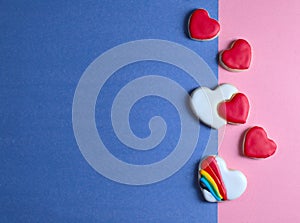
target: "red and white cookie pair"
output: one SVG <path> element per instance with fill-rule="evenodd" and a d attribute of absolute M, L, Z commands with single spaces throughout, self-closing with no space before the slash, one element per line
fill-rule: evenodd
<path fill-rule="evenodd" d="M 222 67 L 229 71 L 244 71 L 249 69 L 251 62 L 252 56 L 252 52 L 250 44 L 246 40 L 242 39 L 234 40 L 230 48 L 225 50 L 221 51 L 219 55 L 219 62 Z M 220 31 L 220 25 L 218 21 L 210 17 L 208 13 L 205 9 L 196 9 L 191 15 L 189 19 L 188 28 L 190 38 L 195 40 L 202 41 L 207 41 L 215 39 L 219 35 Z"/>
<path fill-rule="evenodd" d="M 194 90 L 191 95 L 191 106 L 194 113 L 202 122 L 213 128 L 217 129 L 227 124 L 243 124 L 246 122 L 249 112 L 250 107 L 249 102 L 245 94 L 240 93 L 236 87 L 230 84 L 221 84 L 214 90 L 204 87 L 200 87 Z"/>

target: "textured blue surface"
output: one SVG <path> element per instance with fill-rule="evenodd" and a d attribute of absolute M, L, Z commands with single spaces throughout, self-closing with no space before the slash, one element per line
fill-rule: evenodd
<path fill-rule="evenodd" d="M 83 72 L 94 59 L 107 50 L 119 44 L 134 40 L 151 38 L 168 40 L 179 43 L 197 52 L 209 65 L 217 75 L 217 39 L 207 42 L 198 42 L 187 39 L 186 28 L 188 16 L 192 10 L 201 7 L 206 8 L 215 19 L 218 15 L 218 1 L 175 0 L 129 1 L 120 0 L 108 1 L 101 1 L 0 1 L 0 103 L 0 222 L 173 222 L 217 222 L 217 205 L 204 202 L 198 188 L 197 167 L 210 132 L 208 128 L 202 126 L 201 139 L 192 157 L 182 169 L 170 178 L 161 182 L 145 186 L 133 186 L 123 185 L 106 179 L 91 168 L 80 153 L 72 130 L 72 102 L 76 86 Z M 101 121 L 102 113 L 108 115 L 107 107 L 103 108 L 103 103 L 97 103 L 96 116 L 99 132 L 103 133 L 102 139 L 115 156 L 127 162 L 138 164 L 150 163 L 160 160 L 170 153 L 179 135 L 176 111 L 168 102 L 157 97 L 150 97 L 134 105 L 130 118 L 130 123 L 138 119 L 138 124 L 132 126 L 134 132 L 141 137 L 147 136 L 149 130 L 143 127 L 149 118 L 158 113 L 165 117 L 170 130 L 159 148 L 145 152 L 130 150 L 120 143 L 113 134 L 110 124 Z M 123 84 L 138 76 L 156 73 L 166 76 L 172 73 L 172 78 L 189 91 L 197 87 L 195 81 L 176 67 L 153 61 L 132 64 L 115 73 L 101 91 L 98 101 L 108 100 Z M 140 110 L 147 112 L 139 118 Z M 159 104 L 161 110 L 153 105 Z"/>

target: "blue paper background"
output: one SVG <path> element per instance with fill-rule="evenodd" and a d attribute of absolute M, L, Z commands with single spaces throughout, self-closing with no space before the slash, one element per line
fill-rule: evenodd
<path fill-rule="evenodd" d="M 218 50 L 217 39 L 207 42 L 196 42 L 187 38 L 186 27 L 188 16 L 194 9 L 202 7 L 207 9 L 213 18 L 218 18 L 218 1 L 171 0 L 131 1 L 55 1 L 0 1 L 0 100 L 1 104 L 0 109 L 0 222 L 217 222 L 217 206 L 203 201 L 197 185 L 197 165 L 203 152 L 210 129 L 202 126 L 201 139 L 192 157 L 182 169 L 170 178 L 159 183 L 143 186 L 128 186 L 108 180 L 92 169 L 81 155 L 74 137 L 72 126 L 72 102 L 76 86 L 83 72 L 94 59 L 107 50 L 119 44 L 138 39 L 163 39 L 179 43 L 197 52 L 209 65 L 217 75 L 216 57 Z M 109 123 L 103 122 L 102 115 L 108 114 L 109 108 L 100 103 L 111 97 L 118 88 L 135 77 L 154 73 L 167 75 L 171 73 L 174 79 L 189 91 L 197 87 L 195 81 L 178 68 L 158 62 L 148 61 L 130 65 L 116 72 L 101 91 L 96 108 L 96 120 L 104 142 L 115 156 L 127 162 L 138 164 L 151 163 L 160 160 L 171 152 L 179 133 L 176 111 L 166 101 L 153 97 L 136 104 L 132 110 L 130 122 L 138 122 L 133 127 L 133 132 L 142 137 L 149 134 L 142 124 L 154 114 L 164 115 L 171 130 L 162 144 L 154 150 L 143 152 L 130 150 L 115 138 Z M 213 133 L 217 147 L 217 131 Z M 160 102 L 160 109 L 152 106 Z"/>

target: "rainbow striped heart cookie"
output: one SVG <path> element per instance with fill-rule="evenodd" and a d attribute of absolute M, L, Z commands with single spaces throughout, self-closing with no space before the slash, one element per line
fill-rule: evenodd
<path fill-rule="evenodd" d="M 247 185 L 247 179 L 245 175 L 241 171 L 228 169 L 226 163 L 221 157 L 217 156 L 208 156 L 201 161 L 199 165 L 199 171 L 198 175 L 200 187 L 202 191 L 204 197 L 206 201 L 211 202 L 219 202 L 229 200 L 233 200 L 241 196 L 245 192 Z"/>

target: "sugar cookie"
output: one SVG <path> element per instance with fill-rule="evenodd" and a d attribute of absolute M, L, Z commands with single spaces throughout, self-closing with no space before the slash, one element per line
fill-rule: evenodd
<path fill-rule="evenodd" d="M 210 17 L 207 11 L 203 9 L 197 9 L 190 16 L 188 25 L 189 35 L 191 39 L 203 41 L 211 40 L 215 38 L 219 35 L 220 30 L 220 26 L 218 21 L 214 19 L 210 18 Z"/>
<path fill-rule="evenodd" d="M 247 95 L 245 95 L 241 93 L 237 93 L 232 96 L 232 98 L 226 101 L 222 102 L 218 105 L 218 112 L 221 117 L 225 119 L 228 123 L 235 124 L 245 124 L 249 113 L 249 109 L 250 107 L 249 102 L 246 96 Z"/>
<path fill-rule="evenodd" d="M 230 71 L 242 71 L 246 70 L 250 67 L 252 54 L 251 46 L 250 45 L 246 40 L 242 39 L 237 39 L 239 40 L 234 41 L 229 49 L 222 51 L 219 55 L 219 63 L 226 69 Z"/>
<path fill-rule="evenodd" d="M 218 114 L 218 105 L 222 102 L 230 99 L 234 94 L 238 93 L 238 89 L 234 86 L 229 84 L 221 84 L 214 90 L 204 87 L 200 87 L 194 90 L 191 95 L 191 106 L 194 113 L 202 122 L 213 128 L 217 129 L 227 124 L 227 121 Z"/>
<path fill-rule="evenodd" d="M 266 158 L 273 155 L 276 152 L 277 146 L 275 142 L 267 137 L 267 134 L 263 128 L 256 126 L 247 130 L 244 137 L 243 146 L 243 151 L 244 155 L 250 158 Z"/>
<path fill-rule="evenodd" d="M 201 190 L 206 201 L 211 202 L 217 202 L 229 200 L 233 200 L 239 197 L 243 194 L 246 189 L 247 185 L 247 179 L 245 175 L 241 172 L 237 170 L 229 170 L 226 165 L 225 161 L 219 156 L 208 156 L 201 161 L 199 165 L 198 177 Z"/>

